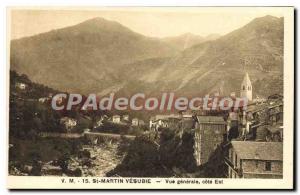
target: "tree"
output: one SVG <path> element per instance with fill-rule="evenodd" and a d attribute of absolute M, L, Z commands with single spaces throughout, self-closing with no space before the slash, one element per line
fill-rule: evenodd
<path fill-rule="evenodd" d="M 61 168 L 63 173 L 67 173 L 68 169 L 69 162 L 70 158 L 70 154 L 69 153 L 65 153 L 62 157 L 58 159 L 58 163 Z"/>

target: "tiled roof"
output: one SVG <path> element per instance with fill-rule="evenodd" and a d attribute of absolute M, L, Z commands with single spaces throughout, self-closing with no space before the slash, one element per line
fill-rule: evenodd
<path fill-rule="evenodd" d="M 197 116 L 198 122 L 201 123 L 224 123 L 225 125 L 225 122 L 223 118 L 224 117 L 216 116 Z"/>
<path fill-rule="evenodd" d="M 253 105 L 248 105 L 247 112 L 257 112 L 265 109 L 269 109 L 275 107 L 277 107 L 283 105 L 283 102 L 282 101 L 278 101 L 274 102 L 268 101 L 268 102 L 261 104 L 256 104 L 258 105 L 252 104 Z"/>
<path fill-rule="evenodd" d="M 275 126 L 268 125 L 266 128 L 273 133 L 283 131 L 283 127 L 280 123 L 279 125 L 275 125 Z"/>
<path fill-rule="evenodd" d="M 282 161 L 283 159 L 283 146 L 282 142 L 265 142 L 245 141 L 232 141 L 231 143 L 234 150 L 241 159 L 247 159 L 268 160 L 277 160 Z"/>
<path fill-rule="evenodd" d="M 155 116 L 155 120 L 167 120 L 171 118 L 175 118 L 178 119 L 181 117 L 178 115 L 171 114 L 169 115 L 157 115 Z"/>
<path fill-rule="evenodd" d="M 268 106 L 265 102 L 264 104 L 254 105 L 249 105 L 247 109 L 247 112 L 256 112 L 264 110 L 268 108 Z"/>

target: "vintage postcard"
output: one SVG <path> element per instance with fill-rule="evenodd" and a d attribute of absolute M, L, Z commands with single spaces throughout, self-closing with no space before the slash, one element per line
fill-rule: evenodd
<path fill-rule="evenodd" d="M 9 189 L 294 189 L 294 115 L 294 7 L 288 7 L 12 7 L 7 9 L 7 43 L 9 84 L 7 90 L 9 100 L 8 113 L 7 150 L 8 171 L 7 184 Z"/>

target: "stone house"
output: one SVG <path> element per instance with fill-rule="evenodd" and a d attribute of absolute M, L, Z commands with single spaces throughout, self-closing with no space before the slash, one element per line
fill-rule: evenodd
<path fill-rule="evenodd" d="M 121 121 L 121 119 L 120 115 L 113 115 L 112 120 L 113 123 L 120 123 Z"/>
<path fill-rule="evenodd" d="M 150 116 L 149 125 L 149 129 L 154 131 L 155 129 L 156 131 L 156 125 L 155 118 L 153 115 L 151 118 Z"/>
<path fill-rule="evenodd" d="M 144 121 L 137 118 L 133 118 L 131 122 L 131 126 L 138 127 L 136 126 L 141 126 L 145 125 L 145 122 Z"/>
<path fill-rule="evenodd" d="M 173 114 L 169 114 L 171 115 L 156 115 L 155 117 L 151 117 L 150 122 L 150 129 L 157 131 L 160 129 L 158 128 L 169 128 L 174 130 L 179 128 L 180 124 L 180 123 L 182 116 Z"/>
<path fill-rule="evenodd" d="M 274 126 L 273 124 L 272 126 L 270 125 L 266 126 L 267 132 L 266 141 L 283 141 L 283 125 L 279 124 Z"/>
<path fill-rule="evenodd" d="M 22 90 L 25 90 L 27 86 L 25 83 L 23 83 L 17 82 L 15 85 L 16 87 Z"/>
<path fill-rule="evenodd" d="M 137 121 L 139 122 L 139 126 L 141 126 L 145 125 L 145 122 L 142 120 Z"/>
<path fill-rule="evenodd" d="M 60 124 L 62 124 L 65 128 L 67 132 L 71 132 L 72 129 L 77 125 L 77 121 L 75 119 L 67 117 L 64 117 L 60 119 Z"/>
<path fill-rule="evenodd" d="M 44 103 L 50 100 L 50 98 L 48 97 L 41 97 L 43 98 L 39 98 L 38 100 L 40 103 Z"/>
<path fill-rule="evenodd" d="M 276 125 L 267 125 L 261 126 L 257 128 L 256 137 L 255 141 L 283 141 L 283 126 L 282 124 L 278 124 Z"/>
<path fill-rule="evenodd" d="M 127 114 L 125 115 L 123 115 L 122 118 L 123 121 L 129 121 L 129 115 Z"/>
<path fill-rule="evenodd" d="M 105 115 L 101 116 L 100 118 L 96 119 L 94 124 L 93 128 L 97 128 L 103 125 L 105 120 L 106 120 L 109 118 Z"/>
<path fill-rule="evenodd" d="M 227 138 L 227 133 L 226 129 L 228 124 L 224 121 L 223 117 L 217 116 L 197 116 L 197 121 L 195 125 L 195 136 L 194 155 L 198 166 L 201 165 L 205 164 L 209 159 L 211 155 L 221 143 L 223 143 Z"/>
<path fill-rule="evenodd" d="M 256 137 L 257 131 L 261 130 L 264 126 L 279 126 L 283 124 L 283 101 L 280 99 L 268 99 L 265 103 L 261 104 L 255 104 L 249 105 L 246 111 L 244 111 L 243 115 L 242 124 L 244 128 L 242 133 L 243 135 L 250 134 L 251 134 L 251 138 L 252 140 L 256 139 Z"/>
<path fill-rule="evenodd" d="M 139 119 L 137 118 L 133 118 L 132 121 L 132 126 L 139 126 Z"/>
<path fill-rule="evenodd" d="M 282 142 L 266 142 L 244 141 L 232 141 L 229 148 L 228 153 L 228 157 L 225 158 L 225 162 L 228 168 L 228 178 L 282 178 L 283 160 L 283 146 Z"/>

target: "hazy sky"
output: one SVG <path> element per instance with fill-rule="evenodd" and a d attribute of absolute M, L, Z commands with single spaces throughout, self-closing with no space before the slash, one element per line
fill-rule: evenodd
<path fill-rule="evenodd" d="M 128 27 L 132 30 L 147 36 L 158 37 L 176 36 L 187 32 L 199 35 L 205 36 L 209 34 L 215 33 L 223 35 L 243 26 L 255 18 L 270 15 L 281 17 L 281 8 L 216 8 L 212 9 L 210 8 L 185 7 L 183 8 L 103 8 L 78 10 L 79 8 L 68 10 L 57 9 L 29 10 L 15 9 L 11 10 L 11 39 L 14 39 L 32 35 L 77 24 L 86 20 L 96 17 L 102 17 L 106 19 L 116 21 Z"/>

